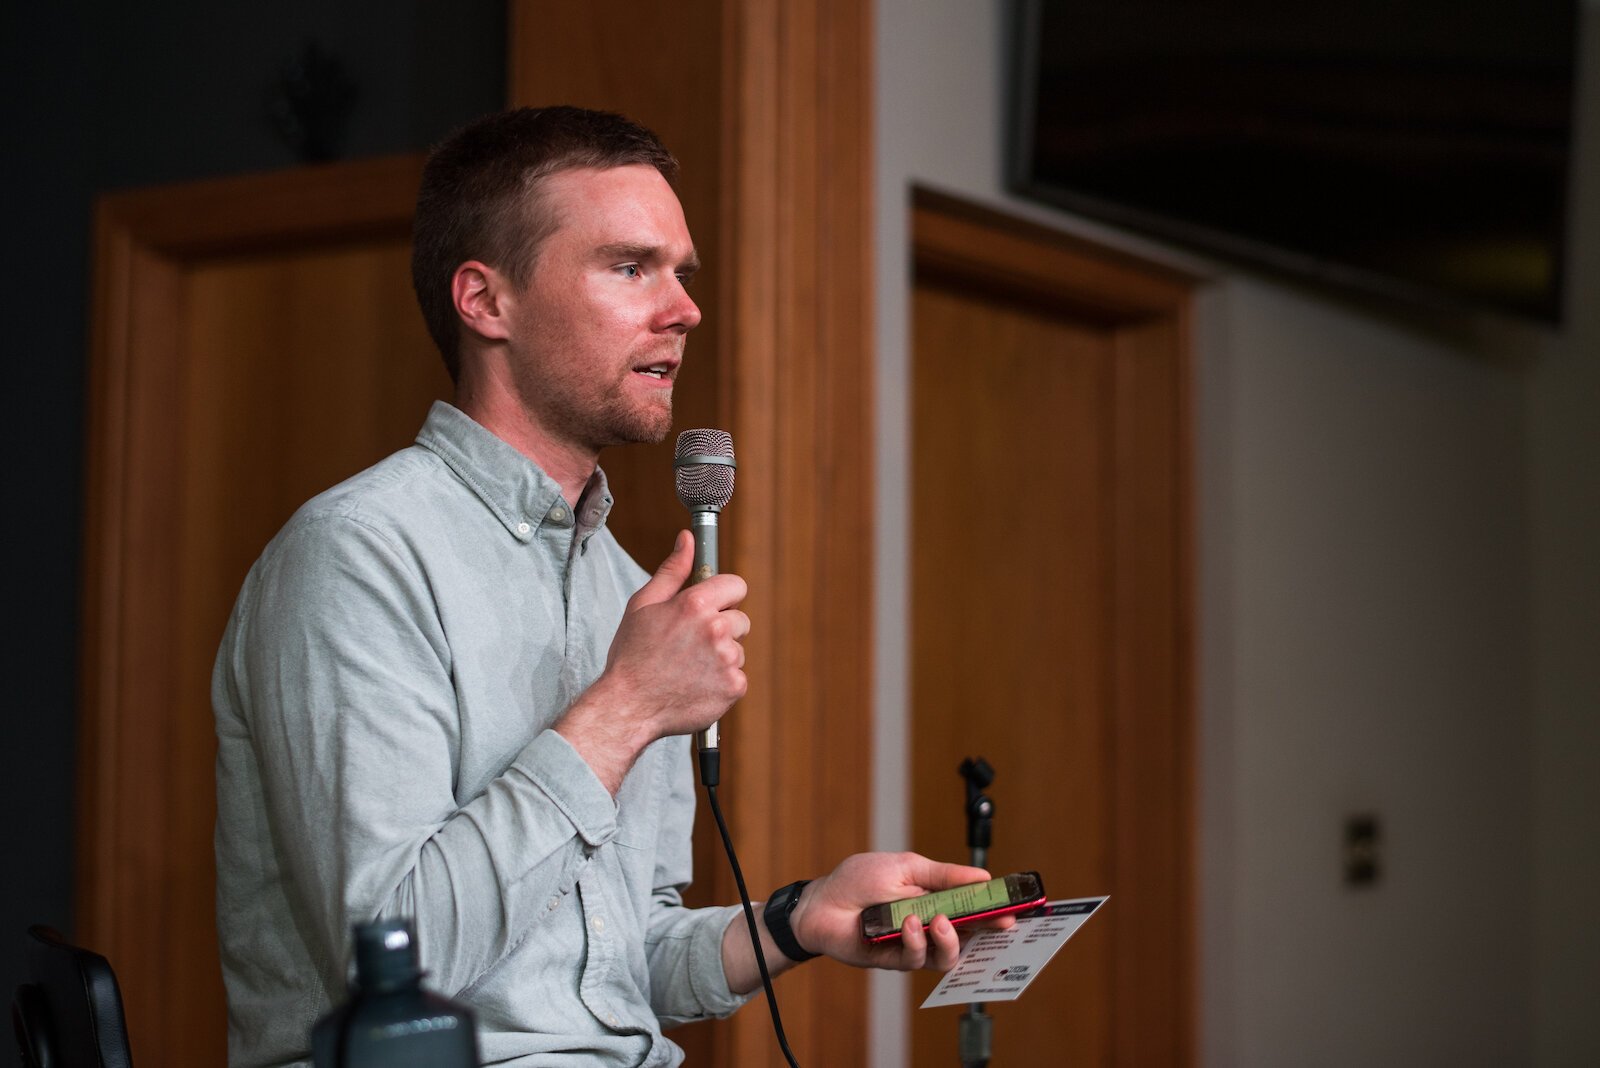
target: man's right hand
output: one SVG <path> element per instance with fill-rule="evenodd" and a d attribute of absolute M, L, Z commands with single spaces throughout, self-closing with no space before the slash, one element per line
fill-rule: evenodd
<path fill-rule="evenodd" d="M 750 630 L 750 618 L 737 607 L 748 593 L 744 580 L 735 574 L 720 574 L 685 588 L 693 565 L 694 543 L 688 531 L 680 531 L 671 553 L 629 601 L 608 653 L 607 664 L 600 678 L 568 709 L 554 729 L 570 742 L 614 795 L 642 749 L 659 738 L 701 730 L 713 724 L 748 690 L 742 641 Z"/>

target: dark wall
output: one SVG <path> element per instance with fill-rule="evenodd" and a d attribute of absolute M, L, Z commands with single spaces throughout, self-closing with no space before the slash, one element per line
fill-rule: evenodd
<path fill-rule="evenodd" d="M 0 809 L 9 827 L 0 882 L 0 992 L 7 998 L 22 979 L 20 953 L 24 928 L 37 921 L 72 930 L 74 761 L 77 688 L 79 563 L 83 538 L 96 536 L 94 517 L 83 513 L 82 483 L 90 237 L 93 198 L 104 191 L 297 165 L 301 158 L 276 121 L 278 88 L 309 45 L 336 60 L 353 93 L 343 136 L 331 139 L 340 158 L 423 149 L 461 121 L 499 106 L 504 99 L 505 13 L 503 0 L 354 0 L 338 3 L 286 0 L 270 5 L 225 5 L 179 0 L 126 4 L 100 1 L 88 4 L 7 3 L 0 17 L 0 108 L 5 134 L 6 298 L 4 457 L 6 638 L 0 643 L 6 698 L 0 709 Z M 5 1064 L 15 1063 L 10 1038 L 4 1037 Z"/>

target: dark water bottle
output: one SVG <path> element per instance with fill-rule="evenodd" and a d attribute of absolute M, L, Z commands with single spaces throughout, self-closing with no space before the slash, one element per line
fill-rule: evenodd
<path fill-rule="evenodd" d="M 424 989 L 412 921 L 400 919 L 355 926 L 356 977 L 349 1000 L 318 1021 L 311 1032 L 314 1068 L 477 1068 L 479 1063 L 474 1016 L 465 1007 Z"/>

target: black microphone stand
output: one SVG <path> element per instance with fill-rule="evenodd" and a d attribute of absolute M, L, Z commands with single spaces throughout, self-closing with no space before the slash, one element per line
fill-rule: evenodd
<path fill-rule="evenodd" d="M 966 794 L 967 836 L 972 866 L 986 867 L 987 854 L 992 838 L 993 802 L 983 791 L 991 784 L 995 776 L 994 770 L 982 757 L 965 759 L 958 769 L 965 782 Z M 959 1052 L 963 1068 L 987 1068 L 992 1052 L 992 1020 L 982 1003 L 971 1003 L 959 1021 Z"/>

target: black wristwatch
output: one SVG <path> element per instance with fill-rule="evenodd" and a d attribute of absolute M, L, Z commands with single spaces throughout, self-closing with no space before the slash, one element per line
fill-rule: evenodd
<path fill-rule="evenodd" d="M 775 891 L 766 902 L 763 911 L 763 918 L 767 928 L 778 948 L 792 961 L 800 962 L 816 958 L 819 954 L 807 951 L 798 943 L 791 926 L 791 915 L 798 903 L 803 889 L 810 880 L 800 880 Z"/>

